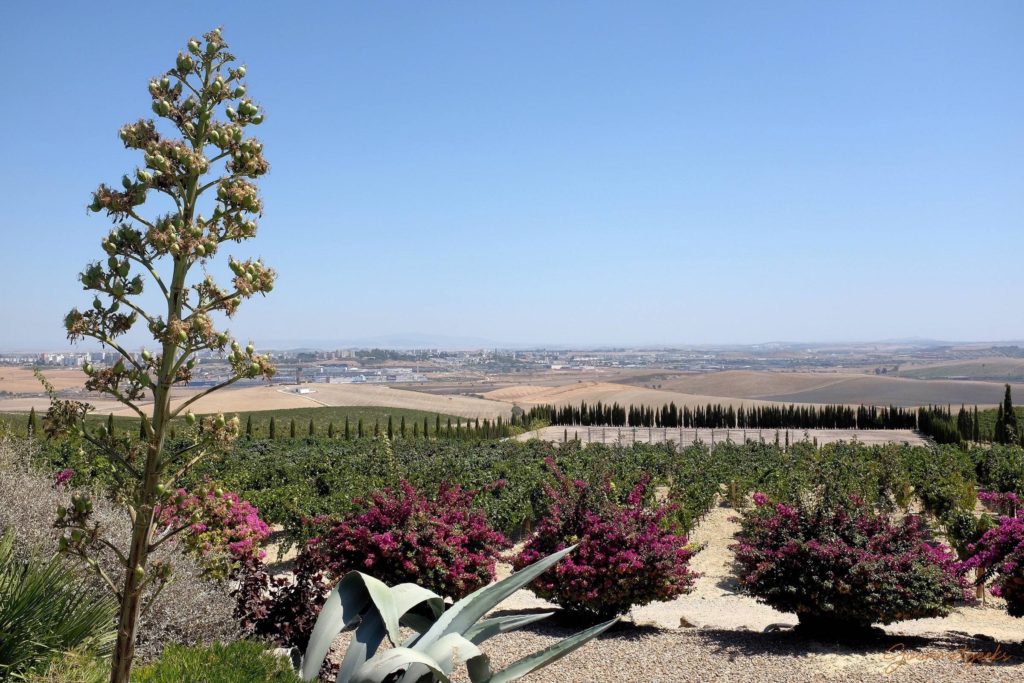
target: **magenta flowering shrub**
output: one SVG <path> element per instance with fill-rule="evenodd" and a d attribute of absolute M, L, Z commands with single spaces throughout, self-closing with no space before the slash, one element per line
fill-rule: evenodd
<path fill-rule="evenodd" d="M 964 569 L 945 547 L 927 542 L 927 531 L 920 518 L 911 516 L 897 521 L 857 500 L 827 508 L 774 504 L 764 495 L 754 495 L 755 508 L 743 515 L 735 546 L 741 590 L 780 611 L 796 613 L 802 625 L 833 636 L 862 631 L 873 624 L 944 615 L 965 595 Z"/>
<path fill-rule="evenodd" d="M 1024 499 L 1013 492 L 1001 492 L 979 491 L 976 497 L 987 507 L 995 513 L 1015 518 L 1020 510 L 1024 509 Z"/>
<path fill-rule="evenodd" d="M 512 562 L 517 570 L 569 545 L 578 544 L 575 551 L 531 584 L 531 590 L 540 597 L 553 601 L 568 610 L 593 618 L 603 619 L 627 612 L 631 607 L 671 599 L 690 591 L 697 575 L 687 566 L 694 552 L 685 535 L 678 534 L 668 516 L 675 508 L 671 505 L 645 506 L 644 500 L 651 477 L 645 476 L 621 501 L 617 498 L 612 481 L 607 478 L 596 485 L 567 478 L 550 459 L 546 462 L 554 475 L 557 486 L 545 485 L 549 509 L 539 523 L 535 534 Z"/>
<path fill-rule="evenodd" d="M 206 487 L 195 494 L 190 494 L 184 489 L 178 489 L 158 511 L 158 522 L 162 530 L 188 526 L 177 540 L 186 552 L 198 558 L 208 576 L 215 578 L 225 578 L 234 570 L 249 564 L 251 560 L 262 560 L 265 554 L 260 546 L 270 533 L 270 528 L 259 516 L 259 510 L 249 502 L 241 499 L 233 492 Z"/>
<path fill-rule="evenodd" d="M 66 468 L 59 471 L 54 474 L 54 488 L 59 490 L 74 477 L 75 471 L 71 468 Z"/>
<path fill-rule="evenodd" d="M 353 570 L 361 571 L 392 585 L 405 582 L 413 582 L 443 596 L 458 599 L 494 580 L 496 558 L 510 544 L 505 536 L 489 527 L 485 513 L 472 506 L 478 491 L 441 483 L 436 496 L 429 498 L 415 489 L 410 483 L 403 481 L 396 490 L 386 489 L 354 502 L 363 509 L 337 522 L 330 523 L 322 533 L 309 540 L 302 552 L 318 562 L 313 562 L 335 578 Z"/>
<path fill-rule="evenodd" d="M 990 592 L 1005 599 L 1008 613 L 1017 617 L 1024 617 L 1024 517 L 1013 517 L 1005 516 L 1000 518 L 998 526 L 987 531 L 978 542 L 969 547 L 971 556 L 967 561 L 967 565 L 981 570 L 983 580 L 996 577 Z"/>

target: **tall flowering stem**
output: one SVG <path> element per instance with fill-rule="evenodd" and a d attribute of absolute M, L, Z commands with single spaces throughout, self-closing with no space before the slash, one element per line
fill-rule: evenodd
<path fill-rule="evenodd" d="M 158 530 L 154 512 L 174 491 L 174 483 L 207 453 L 229 446 L 238 434 L 238 420 L 209 415 L 199 425 L 188 408 L 203 396 L 245 378 L 270 377 L 275 372 L 268 356 L 257 354 L 251 342 L 243 349 L 229 334 L 215 328 L 215 317 L 232 317 L 244 299 L 272 291 L 275 273 L 259 260 L 229 261 L 234 278 L 223 287 L 204 271 L 226 242 L 241 242 L 254 236 L 262 206 L 254 181 L 268 171 L 261 142 L 247 135 L 247 129 L 264 121 L 262 110 L 247 94 L 244 66 L 236 65 L 219 28 L 189 42 L 171 69 L 148 83 L 155 119 L 140 119 L 119 130 L 124 147 L 141 152 L 143 164 L 121 178 L 120 187 L 102 184 L 93 194 L 89 210 L 107 215 L 113 227 L 102 243 L 105 259 L 88 264 L 80 277 L 84 289 L 96 293 L 89 309 L 73 309 L 64 319 L 69 340 L 93 339 L 116 352 L 118 360 L 108 368 L 85 364 L 86 389 L 113 397 L 141 419 L 141 438 L 118 437 L 101 428 L 94 433 L 84 428 L 88 405 L 54 399 L 45 424 L 50 434 L 73 428 L 93 452 L 112 462 L 133 527 L 129 548 L 120 548 L 106 540 L 90 516 L 92 501 L 80 496 L 71 508 L 59 511 L 58 526 L 67 529 L 63 547 L 96 567 L 121 604 L 111 682 L 128 682 L 139 617 L 169 577 L 169 567 L 148 562 L 151 551 L 185 529 Z M 199 352 L 225 353 L 231 372 L 222 382 L 172 405 L 172 393 L 191 380 Z M 169 421 L 184 414 L 191 429 L 191 442 L 179 449 L 165 446 Z M 119 340 L 141 326 L 152 336 L 153 348 L 132 352 Z M 100 551 L 113 554 L 125 569 L 122 577 L 104 575 L 93 557 Z M 158 306 L 147 310 L 143 292 L 154 287 L 158 292 Z M 159 199 L 159 208 L 143 211 L 149 200 Z M 144 400 L 151 399 L 151 409 L 143 410 Z"/>

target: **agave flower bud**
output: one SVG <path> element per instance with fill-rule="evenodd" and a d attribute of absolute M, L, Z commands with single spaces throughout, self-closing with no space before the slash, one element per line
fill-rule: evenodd
<path fill-rule="evenodd" d="M 240 98 L 245 94 L 246 90 L 245 86 L 238 85 L 234 90 L 232 94 L 234 98 Z"/>
<path fill-rule="evenodd" d="M 188 338 L 187 332 L 185 330 L 181 330 L 178 335 L 178 339 L 180 343 L 184 343 L 187 342 Z"/>
<path fill-rule="evenodd" d="M 134 570 L 134 574 L 136 581 L 140 581 L 144 578 L 145 574 L 145 569 L 141 566 L 136 566 Z"/>
<path fill-rule="evenodd" d="M 163 497 L 166 491 L 166 486 L 161 483 L 156 486 L 155 491 L 158 496 Z"/>
<path fill-rule="evenodd" d="M 93 306 L 94 309 L 98 311 L 102 309 L 103 307 L 102 303 L 99 298 L 98 296 L 94 297 Z"/>
<path fill-rule="evenodd" d="M 186 415 L 186 423 L 190 426 L 194 425 L 196 421 L 196 415 L 190 411 Z"/>
<path fill-rule="evenodd" d="M 255 350 L 254 345 L 251 343 L 247 345 L 246 350 L 247 355 L 252 356 Z"/>
<path fill-rule="evenodd" d="M 232 341 L 231 345 L 231 349 L 235 352 L 239 352 L 239 345 L 237 341 Z"/>
<path fill-rule="evenodd" d="M 83 365 L 83 370 L 86 374 L 91 376 L 93 374 L 94 368 L 92 364 L 90 363 L 85 363 L 87 364 Z"/>
<path fill-rule="evenodd" d="M 246 68 L 243 66 L 239 66 L 235 71 L 236 74 L 238 78 L 241 78 L 245 76 L 246 72 Z"/>
<path fill-rule="evenodd" d="M 200 44 L 196 39 L 191 39 L 188 43 L 188 49 L 194 54 L 199 54 L 200 48 Z"/>
<path fill-rule="evenodd" d="M 148 88 L 151 95 L 156 96 L 158 95 L 160 90 L 158 82 L 154 80 L 149 82 Z"/>
<path fill-rule="evenodd" d="M 160 86 L 162 90 L 166 90 L 169 88 L 170 82 L 169 80 L 166 76 L 162 78 L 160 82 Z"/>
<path fill-rule="evenodd" d="M 206 247 L 202 244 L 196 245 L 195 251 L 196 255 L 203 258 L 206 254 Z"/>
<path fill-rule="evenodd" d="M 212 42 L 208 42 L 206 48 L 206 52 L 207 56 L 211 56 L 215 54 L 218 48 L 216 44 Z"/>
<path fill-rule="evenodd" d="M 236 117 L 236 111 L 230 106 L 226 108 L 225 113 L 228 119 L 234 121 Z"/>
<path fill-rule="evenodd" d="M 192 70 L 194 66 L 194 60 L 187 54 L 183 53 L 179 53 L 177 60 L 177 67 L 180 72 L 188 72 Z"/>
<path fill-rule="evenodd" d="M 217 339 L 218 344 L 222 346 L 227 343 L 228 339 L 228 338 L 227 334 L 223 333 L 219 333 L 221 334 L 218 334 Z"/>
<path fill-rule="evenodd" d="M 196 365 L 198 360 L 194 357 L 192 357 L 187 361 L 186 366 L 189 370 L 193 369 Z"/>
<path fill-rule="evenodd" d="M 136 174 L 137 177 L 140 182 L 148 184 L 153 178 L 152 174 L 145 170 L 139 169 Z"/>
<path fill-rule="evenodd" d="M 251 123 L 255 125 L 259 125 L 263 122 L 264 118 L 265 117 L 261 114 L 259 115 L 253 116 L 251 119 Z"/>
<path fill-rule="evenodd" d="M 144 361 L 149 362 L 152 358 L 151 354 L 147 349 L 143 349 L 141 353 L 141 357 L 142 357 Z"/>
<path fill-rule="evenodd" d="M 226 425 L 226 421 L 223 414 L 218 414 L 216 421 L 216 427 L 222 428 Z"/>

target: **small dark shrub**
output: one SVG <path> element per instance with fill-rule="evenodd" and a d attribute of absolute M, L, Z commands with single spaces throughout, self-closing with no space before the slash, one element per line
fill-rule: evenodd
<path fill-rule="evenodd" d="M 898 522 L 855 499 L 847 505 L 816 506 L 772 504 L 764 494 L 755 494 L 755 508 L 745 513 L 735 547 L 741 589 L 779 611 L 796 613 L 801 623 L 810 633 L 840 637 L 866 631 L 873 624 L 946 615 L 955 601 L 963 599 L 966 585 L 962 568 L 948 550 L 926 541 L 926 530 L 918 517 L 908 517 Z"/>
<path fill-rule="evenodd" d="M 645 506 L 649 477 L 643 477 L 621 502 L 609 477 L 594 485 L 568 478 L 549 460 L 548 465 L 555 477 L 556 485 L 546 487 L 549 506 L 534 535 L 514 559 L 513 566 L 517 570 L 572 544 L 578 544 L 577 550 L 530 585 L 535 594 L 589 618 L 603 619 L 625 613 L 633 606 L 671 599 L 690 590 L 696 576 L 687 566 L 694 551 L 689 545 L 686 536 L 677 534 L 669 518 L 674 508 L 670 505 Z"/>

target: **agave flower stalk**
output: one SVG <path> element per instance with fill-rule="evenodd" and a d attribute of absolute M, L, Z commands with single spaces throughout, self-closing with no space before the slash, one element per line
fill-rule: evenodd
<path fill-rule="evenodd" d="M 85 289 L 96 293 L 90 309 L 73 309 L 64 319 L 69 340 L 94 339 L 120 356 L 111 367 L 84 366 L 87 390 L 107 394 L 133 411 L 142 422 L 140 438 L 119 437 L 102 428 L 92 433 L 84 427 L 88 404 L 53 400 L 45 425 L 51 433 L 73 428 L 92 451 L 113 463 L 133 526 L 129 548 L 120 548 L 103 538 L 102 532 L 90 519 L 91 503 L 84 497 L 59 514 L 57 525 L 67 531 L 61 547 L 94 566 L 121 603 L 111 682 L 128 682 L 138 622 L 145 605 L 144 595 L 155 596 L 169 575 L 169 567 L 147 562 L 152 551 L 188 526 L 157 530 L 154 512 L 175 493 L 174 483 L 207 453 L 230 444 L 238 435 L 238 421 L 219 415 L 196 420 L 188 408 L 204 396 L 241 379 L 272 376 L 275 370 L 268 356 L 257 354 L 252 343 L 243 348 L 226 332 L 215 328 L 214 317 L 232 317 L 244 299 L 271 292 L 276 274 L 259 260 L 229 261 L 234 279 L 224 288 L 208 275 L 196 277 L 227 243 L 253 238 L 262 206 L 254 181 L 268 171 L 261 142 L 247 135 L 247 129 L 264 121 L 262 110 L 247 94 L 245 66 L 237 65 L 218 28 L 199 39 L 191 39 L 170 70 L 148 83 L 156 120 L 143 118 L 119 130 L 124 147 L 141 152 L 143 165 L 121 178 L 120 188 L 100 184 L 88 209 L 108 215 L 114 227 L 102 241 L 106 259 L 89 264 L 79 278 Z M 192 378 L 199 351 L 225 352 L 231 371 L 224 381 L 175 405 L 171 394 Z M 180 450 L 166 447 L 169 421 L 185 414 L 193 441 Z M 131 352 L 119 339 L 140 326 L 152 335 L 154 351 Z M 93 559 L 96 552 L 111 552 L 125 568 L 122 577 L 107 576 Z M 152 286 L 159 290 L 158 306 L 147 309 L 141 295 Z M 148 200 L 157 196 L 166 212 L 142 211 Z M 151 399 L 151 412 L 141 408 L 145 398 Z"/>

